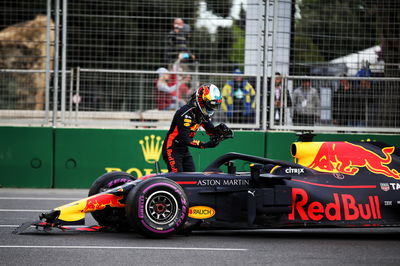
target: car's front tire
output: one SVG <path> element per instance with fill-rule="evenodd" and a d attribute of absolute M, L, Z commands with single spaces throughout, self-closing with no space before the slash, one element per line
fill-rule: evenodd
<path fill-rule="evenodd" d="M 133 226 L 136 231 L 145 236 L 153 238 L 164 238 L 180 231 L 183 227 L 187 218 L 188 210 L 188 201 L 184 191 L 178 184 L 173 181 L 166 178 L 151 178 L 138 183 L 136 187 L 129 192 L 126 202 L 126 213 L 129 223 Z"/>
<path fill-rule="evenodd" d="M 130 226 L 126 218 L 125 208 L 112 208 L 108 206 L 105 209 L 92 212 L 91 214 L 95 220 L 99 223 L 99 225 L 110 227 L 115 229 L 118 231 L 126 231 L 130 229 Z M 104 174 L 95 180 L 90 189 L 88 196 L 90 196 L 107 191 L 108 190 L 120 186 L 124 184 L 135 180 L 135 177 L 127 173 L 123 172 L 111 172 Z"/>

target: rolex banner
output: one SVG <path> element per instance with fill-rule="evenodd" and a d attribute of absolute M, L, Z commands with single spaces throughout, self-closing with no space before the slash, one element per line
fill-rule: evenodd
<path fill-rule="evenodd" d="M 166 134 L 165 130 L 134 129 L 134 130 L 58 128 L 30 127 L 0 127 L 0 187 L 73 188 L 89 188 L 95 179 L 106 172 L 117 171 L 127 172 L 136 177 L 150 174 L 155 172 L 155 163 L 158 162 L 162 172 L 167 170 L 161 154 L 163 141 Z M 277 132 L 243 131 L 236 130 L 234 139 L 227 139 L 215 148 L 201 150 L 190 148 L 196 167 L 197 171 L 202 171 L 215 159 L 228 152 L 235 152 L 283 160 L 292 161 L 290 154 L 290 144 L 297 140 L 298 136 L 293 132 Z M 320 133 L 313 140 L 318 141 L 381 141 L 399 147 L 400 141 L 400 135 L 341 134 L 324 134 Z M 197 131 L 196 139 L 207 142 L 208 138 L 204 131 Z M 243 161 L 235 162 L 238 171 L 248 170 L 248 166 Z"/>
<path fill-rule="evenodd" d="M 159 163 L 162 172 L 167 172 L 166 165 L 162 158 L 162 145 L 166 134 L 166 130 L 136 130 L 84 129 L 55 129 L 55 170 L 54 187 L 59 188 L 88 188 L 96 178 L 104 173 L 114 171 L 123 171 L 131 174 L 136 177 L 150 174 L 155 172 L 155 163 Z M 265 133 L 261 132 L 251 132 L 251 137 L 248 137 L 249 132 L 238 132 L 233 139 L 224 140 L 217 148 L 199 150 L 194 148 L 190 148 L 195 163 L 197 172 L 205 169 L 207 165 L 220 156 L 228 152 L 237 152 L 246 153 L 259 156 L 264 156 L 265 139 Z M 202 141 L 208 141 L 209 138 L 204 131 L 198 131 L 196 138 Z M 238 171 L 242 166 L 243 169 L 247 166 L 238 164 Z"/>

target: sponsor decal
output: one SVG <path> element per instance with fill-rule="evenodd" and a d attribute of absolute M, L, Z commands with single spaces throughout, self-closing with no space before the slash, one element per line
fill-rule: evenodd
<path fill-rule="evenodd" d="M 382 190 L 386 192 L 390 190 L 400 190 L 400 183 L 380 183 L 380 186 Z"/>
<path fill-rule="evenodd" d="M 386 166 L 392 162 L 392 154 L 396 147 L 385 147 L 381 149 L 383 157 L 359 145 L 352 144 L 347 142 L 324 142 L 319 149 L 313 161 L 308 167 L 317 170 L 327 172 L 337 172 L 349 175 L 354 175 L 358 173 L 360 168 L 364 167 L 368 169 L 368 171 L 378 174 L 380 174 L 397 179 L 400 179 L 400 174 L 396 169 L 392 169 Z"/>
<path fill-rule="evenodd" d="M 107 183 L 106 187 L 109 188 L 115 187 L 117 185 L 121 185 L 132 181 L 131 179 L 123 178 L 118 178 L 113 180 L 108 183 Z"/>
<path fill-rule="evenodd" d="M 391 201 L 384 201 L 384 206 L 392 206 L 393 204 L 393 202 Z"/>
<path fill-rule="evenodd" d="M 216 213 L 214 209 L 210 207 L 206 206 L 194 206 L 189 208 L 189 212 L 188 216 L 195 219 L 205 219 L 213 217 L 215 214 Z"/>
<path fill-rule="evenodd" d="M 340 173 L 334 173 L 333 175 L 336 179 L 341 180 L 343 180 L 344 179 L 344 175 Z"/>
<path fill-rule="evenodd" d="M 247 179 L 204 179 L 200 179 L 197 183 L 198 186 L 246 186 L 250 184 L 250 181 Z"/>
<path fill-rule="evenodd" d="M 389 183 L 380 183 L 381 190 L 385 191 L 385 192 L 390 190 Z"/>
<path fill-rule="evenodd" d="M 248 190 L 248 194 L 253 195 L 251 196 L 255 197 L 255 190 Z"/>
<path fill-rule="evenodd" d="M 285 173 L 292 174 L 300 174 L 304 173 L 304 168 L 296 168 L 288 167 L 290 168 L 285 169 Z"/>
<path fill-rule="evenodd" d="M 190 142 L 192 143 L 190 144 L 197 146 L 201 145 L 200 144 L 200 140 L 194 140 Z"/>
<path fill-rule="evenodd" d="M 148 168 L 141 169 L 137 168 L 130 168 L 126 170 L 122 170 L 122 168 L 111 167 L 107 167 L 105 168 L 106 172 L 121 171 L 123 171 L 129 174 L 131 174 L 139 178 L 140 177 L 149 175 L 153 173 L 154 169 Z M 168 171 L 168 169 L 161 169 L 162 174 L 163 173 L 167 173 Z"/>
<path fill-rule="evenodd" d="M 400 183 L 389 183 L 390 186 L 392 190 L 400 190 Z"/>
<path fill-rule="evenodd" d="M 201 124 L 194 124 L 191 128 L 190 126 L 191 131 L 197 131 L 199 129 L 200 125 Z"/>
<path fill-rule="evenodd" d="M 140 144 L 144 159 L 147 163 L 152 164 L 151 167 L 142 169 L 135 167 L 130 168 L 126 170 L 122 170 L 121 168 L 115 167 L 105 167 L 106 172 L 121 171 L 134 175 L 138 178 L 152 174 L 154 170 L 154 163 L 159 161 L 161 155 L 163 142 L 160 136 L 153 135 L 149 135 L 138 141 L 139 145 Z M 167 173 L 169 169 L 161 169 L 161 173 Z"/>
<path fill-rule="evenodd" d="M 91 212 L 104 209 L 108 206 L 115 208 L 120 208 L 125 207 L 125 204 L 120 203 L 119 200 L 123 199 L 123 196 L 118 196 L 111 194 L 99 194 L 88 198 L 86 202 L 86 205 L 82 211 L 83 213 Z"/>
<path fill-rule="evenodd" d="M 143 217 L 144 219 L 144 208 L 145 198 L 142 194 L 139 198 L 138 203 L 138 217 L 142 219 Z"/>
<path fill-rule="evenodd" d="M 325 219 L 332 221 L 370 220 L 373 219 L 381 219 L 380 205 L 378 196 L 374 195 L 368 196 L 367 202 L 358 202 L 353 195 L 347 194 L 333 193 L 331 202 L 325 203 L 317 201 L 310 201 L 308 194 L 304 189 L 298 188 L 292 188 L 292 211 L 288 215 L 288 219 L 291 220 L 299 219 L 305 221 L 319 221 Z"/>
<path fill-rule="evenodd" d="M 164 141 L 161 141 L 161 137 L 160 136 L 150 135 L 150 137 L 145 135 L 144 140 L 140 140 L 139 143 L 141 145 L 144 156 L 146 162 L 150 163 L 154 163 L 158 161 L 159 161 L 160 155 L 161 155 L 162 147 Z"/>

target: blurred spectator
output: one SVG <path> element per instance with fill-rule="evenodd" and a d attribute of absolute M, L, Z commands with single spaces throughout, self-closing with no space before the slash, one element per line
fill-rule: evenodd
<path fill-rule="evenodd" d="M 254 122 L 255 98 L 256 92 L 250 83 L 241 76 L 235 76 L 232 80 L 228 80 L 222 89 L 222 96 L 223 98 L 222 107 L 231 123 L 250 123 Z M 243 72 L 239 69 L 235 69 L 232 74 L 243 74 Z"/>
<path fill-rule="evenodd" d="M 275 124 L 279 124 L 281 122 L 283 125 L 285 122 L 285 112 L 286 108 L 291 107 L 292 103 L 290 95 L 286 88 L 285 89 L 282 85 L 282 77 L 280 73 L 276 71 L 275 76 L 275 93 L 274 118 Z"/>
<path fill-rule="evenodd" d="M 294 109 L 293 122 L 296 125 L 313 125 L 319 119 L 320 115 L 320 97 L 318 92 L 316 88 L 311 87 L 311 82 L 308 78 L 302 81 L 302 85 L 294 90 L 292 100 Z"/>
<path fill-rule="evenodd" d="M 180 18 L 175 18 L 173 24 L 173 29 L 168 33 L 167 38 L 167 42 L 165 55 L 166 59 L 166 63 L 169 64 L 176 61 L 180 55 L 184 60 L 195 60 L 195 56 L 191 53 L 188 47 L 188 39 L 191 31 L 191 27 L 187 24 Z"/>
<path fill-rule="evenodd" d="M 186 65 L 174 64 L 173 69 L 174 72 L 178 72 L 177 74 L 171 74 L 172 78 L 172 79 L 179 87 L 178 91 L 178 95 L 175 94 L 175 92 L 173 93 L 173 97 L 177 96 L 178 97 L 179 101 L 179 105 L 180 107 L 187 103 L 187 102 L 190 98 L 194 92 L 194 89 L 189 87 L 188 84 L 190 84 L 191 76 L 188 74 L 183 74 L 179 73 L 180 72 L 188 72 L 189 70 Z"/>
<path fill-rule="evenodd" d="M 158 77 L 155 81 L 156 93 L 156 99 L 157 109 L 162 110 L 169 110 L 174 108 L 175 104 L 173 100 L 172 94 L 176 89 L 176 82 L 174 85 L 174 82 L 170 77 L 169 71 L 165 68 L 161 68 L 157 69 Z"/>
<path fill-rule="evenodd" d="M 332 117 L 334 125 L 345 126 L 349 126 L 350 124 L 351 117 L 355 112 L 353 105 L 353 101 L 358 102 L 358 96 L 356 95 L 359 90 L 355 91 L 349 80 L 344 79 L 339 81 L 339 88 L 334 92 L 332 102 Z M 347 77 L 347 75 L 343 73 L 342 77 Z"/>
<path fill-rule="evenodd" d="M 353 99 L 354 113 L 351 118 L 349 125 L 352 126 L 365 127 L 366 123 L 367 111 L 369 114 L 370 118 L 378 112 L 380 111 L 376 109 L 376 107 L 371 103 L 376 99 L 372 99 L 372 89 L 370 80 L 360 80 L 358 85 L 355 89 L 353 93 Z M 369 122 L 374 122 L 373 120 Z"/>
<path fill-rule="evenodd" d="M 155 82 L 156 89 L 156 99 L 157 109 L 162 110 L 172 110 L 182 106 L 185 104 L 192 93 L 193 89 L 192 91 L 187 85 L 190 80 L 190 75 L 182 75 L 172 74 L 165 68 L 160 68 L 156 71 L 159 75 Z M 173 68 L 173 71 L 177 71 L 177 69 Z M 177 89 L 178 85 L 179 87 L 178 91 Z"/>
<path fill-rule="evenodd" d="M 355 110 L 353 115 L 349 122 L 349 126 L 357 126 L 362 127 L 366 126 L 366 117 L 368 116 L 371 118 L 375 116 L 379 111 L 375 104 L 373 103 L 375 99 L 371 98 L 372 90 L 372 85 L 370 80 L 360 80 L 356 89 L 354 93 L 354 103 L 353 105 Z M 372 72 L 370 69 L 370 63 L 366 60 L 362 62 L 362 67 L 356 74 L 357 77 L 368 78 L 372 76 Z M 370 121 L 371 123 L 376 121 Z"/>
<path fill-rule="evenodd" d="M 356 74 L 357 77 L 371 77 L 372 75 L 372 73 L 370 69 L 370 65 L 369 61 L 365 60 L 365 61 L 363 60 L 361 64 L 362 64 L 362 67 Z"/>

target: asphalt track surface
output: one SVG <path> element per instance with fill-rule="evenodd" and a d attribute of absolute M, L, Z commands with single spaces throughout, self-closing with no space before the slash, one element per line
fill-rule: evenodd
<path fill-rule="evenodd" d="M 11 234 L 15 227 L 23 222 L 37 220 L 38 215 L 42 212 L 86 196 L 88 190 L 30 189 L 8 189 L 2 188 L 0 192 L 0 265 L 7 265 L 336 265 L 400 265 L 400 228 L 357 229 L 279 230 L 221 231 L 195 232 L 189 236 L 178 235 L 163 240 L 146 239 L 135 233 L 91 232 L 63 232 L 59 230 L 48 232 L 37 232 L 32 228 L 26 233 L 19 235 Z M 88 214 L 86 224 L 92 226 L 96 222 Z"/>

